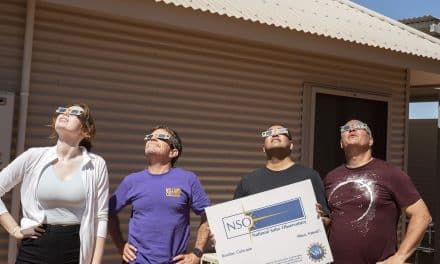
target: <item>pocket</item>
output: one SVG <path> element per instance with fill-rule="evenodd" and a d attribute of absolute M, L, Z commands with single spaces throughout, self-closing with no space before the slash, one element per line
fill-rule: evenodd
<path fill-rule="evenodd" d="M 40 241 L 42 240 L 30 238 L 26 238 L 22 240 L 21 241 L 20 246 L 17 257 L 17 262 L 15 263 L 46 263 L 44 260 L 45 251 L 41 248 Z"/>
<path fill-rule="evenodd" d="M 29 245 L 33 244 L 37 239 L 29 238 L 25 238 L 21 240 L 21 244 L 22 246 Z"/>

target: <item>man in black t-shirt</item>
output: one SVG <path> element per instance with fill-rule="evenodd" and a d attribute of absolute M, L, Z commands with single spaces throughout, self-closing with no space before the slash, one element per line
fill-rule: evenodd
<path fill-rule="evenodd" d="M 310 179 L 314 189 L 315 195 L 324 216 L 329 214 L 325 197 L 324 187 L 318 172 L 311 169 L 295 163 L 291 157 L 291 152 L 293 148 L 293 143 L 290 131 L 286 128 L 280 125 L 273 125 L 268 130 L 263 132 L 264 143 L 263 152 L 265 152 L 267 160 L 265 166 L 254 171 L 242 178 L 237 187 L 234 196 L 235 199 L 291 184 L 305 180 Z M 325 224 L 329 221 L 327 217 L 322 217 Z"/>

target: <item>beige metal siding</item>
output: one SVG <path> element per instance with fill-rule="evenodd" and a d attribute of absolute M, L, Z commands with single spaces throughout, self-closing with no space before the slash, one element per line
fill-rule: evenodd
<path fill-rule="evenodd" d="M 22 59 L 26 11 L 26 0 L 7 0 L 0 2 L 0 91 L 18 92 L 20 90 L 21 74 L 22 66 L 21 68 Z M 0 263 L 6 263 L 7 261 L 8 241 L 9 237 L 7 232 L 2 228 L 0 228 Z M 7 193 L 2 199 L 10 210 L 11 203 L 11 193 Z M 14 158 L 16 149 L 15 143 L 17 130 L 16 132 L 16 126 L 12 134 L 14 135 L 11 153 Z M 18 99 L 15 104 L 17 106 Z"/>
<path fill-rule="evenodd" d="M 435 212 L 435 204 L 438 199 L 437 190 L 435 182 L 438 164 L 437 161 L 438 131 L 436 119 L 411 119 L 409 122 L 410 129 L 409 130 L 409 140 L 408 145 L 409 152 L 408 173 L 412 178 L 418 190 L 432 212 Z"/>
<path fill-rule="evenodd" d="M 21 65 L 22 61 L 23 43 L 26 14 L 26 2 L 24 1 L 9 0 L 9 1 L 0 1 L 0 90 L 12 91 L 14 92 L 19 90 L 20 85 Z"/>
<path fill-rule="evenodd" d="M 395 145 L 391 150 L 392 161 L 398 165 L 403 166 L 403 146 L 404 102 L 399 102 L 404 96 L 405 72 L 390 68 L 324 57 L 222 38 L 214 35 L 203 35 L 174 28 L 164 28 L 97 13 L 62 7 L 38 2 L 36 14 L 28 124 L 26 147 L 47 145 L 49 132 L 46 126 L 56 106 L 78 101 L 88 103 L 93 109 L 98 129 L 94 151 L 106 159 L 110 172 L 112 192 L 127 173 L 145 168 L 143 153 L 143 138 L 147 129 L 159 123 L 166 123 L 180 133 L 184 143 L 183 155 L 177 165 L 196 172 L 213 202 L 217 203 L 231 199 L 236 184 L 241 176 L 264 163 L 259 132 L 272 123 L 282 123 L 292 128 L 296 141 L 294 156 L 297 161 L 301 156 L 302 106 L 303 83 L 313 81 L 337 86 L 341 85 L 381 93 L 386 93 L 393 97 L 393 141 Z M 108 242 L 104 263 L 119 263 L 115 248 Z M 125 234 L 130 211 L 126 210 L 121 218 Z M 199 224 L 197 218 L 192 217 L 193 229 Z"/>

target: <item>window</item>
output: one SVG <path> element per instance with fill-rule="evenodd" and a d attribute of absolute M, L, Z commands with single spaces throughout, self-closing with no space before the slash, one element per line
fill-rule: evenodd
<path fill-rule="evenodd" d="M 439 106 L 438 102 L 413 102 L 409 104 L 409 119 L 438 119 L 439 110 Z"/>

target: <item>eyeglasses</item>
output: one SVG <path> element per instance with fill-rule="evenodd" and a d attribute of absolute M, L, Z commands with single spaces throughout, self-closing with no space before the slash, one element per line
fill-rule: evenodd
<path fill-rule="evenodd" d="M 180 149 L 180 145 L 178 140 L 174 137 L 171 136 L 167 134 L 147 134 L 144 139 L 146 141 L 152 140 L 155 135 L 156 137 L 156 138 L 167 143 L 172 149 Z"/>
<path fill-rule="evenodd" d="M 60 114 L 64 114 L 71 115 L 80 116 L 83 112 L 83 111 L 79 109 L 75 109 L 63 107 L 59 107 L 56 109 L 56 113 Z"/>
<path fill-rule="evenodd" d="M 154 135 L 158 139 L 167 141 L 171 139 L 171 136 L 166 134 L 155 134 L 157 135 L 151 134 L 147 134 L 144 139 L 146 141 L 148 141 L 152 139 Z"/>
<path fill-rule="evenodd" d="M 261 133 L 261 136 L 264 138 L 271 136 L 280 135 L 282 134 L 288 136 L 289 138 L 289 132 L 287 128 L 278 128 L 274 129 L 270 129 Z"/>
<path fill-rule="evenodd" d="M 367 124 L 363 123 L 356 123 L 358 124 L 350 125 L 345 125 L 340 127 L 340 132 L 342 133 L 347 132 L 351 130 L 364 130 L 369 134 L 371 135 L 371 131 Z"/>

